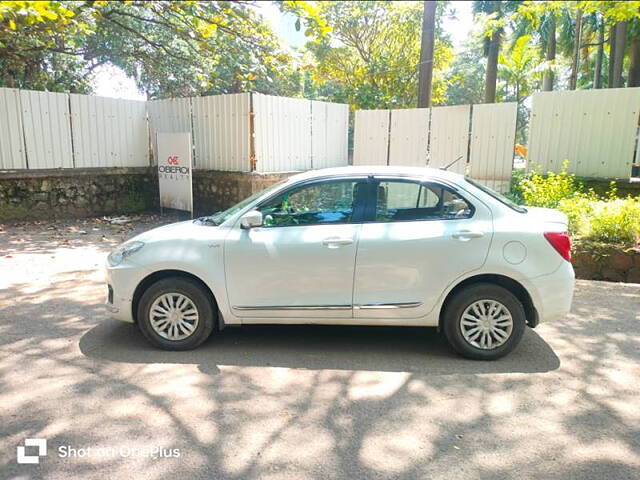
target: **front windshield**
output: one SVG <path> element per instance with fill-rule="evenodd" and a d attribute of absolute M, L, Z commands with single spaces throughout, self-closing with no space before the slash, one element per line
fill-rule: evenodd
<path fill-rule="evenodd" d="M 481 190 L 492 197 L 510 208 L 520 213 L 527 213 L 527 209 L 515 203 L 503 195 L 473 180 L 469 178 L 465 177 L 465 180 L 472 185 Z"/>
<path fill-rule="evenodd" d="M 198 220 L 204 222 L 211 223 L 215 225 L 220 225 L 232 216 L 243 209 L 258 198 L 274 190 L 287 181 L 289 179 L 284 179 L 258 192 L 227 209 L 228 210 L 221 211 L 209 216 L 199 218 Z"/>

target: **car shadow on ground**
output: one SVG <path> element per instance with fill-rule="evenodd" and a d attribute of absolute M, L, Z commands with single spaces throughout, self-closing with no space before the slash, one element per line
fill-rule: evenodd
<path fill-rule="evenodd" d="M 277 367 L 314 370 L 332 370 L 408 372 L 430 375 L 440 375 L 520 372 L 524 373 L 547 372 L 559 368 L 560 360 L 548 344 L 533 329 L 527 329 L 520 345 L 508 356 L 493 362 L 468 360 L 458 356 L 448 346 L 444 337 L 433 328 L 276 325 L 230 327 L 218 332 L 196 350 L 183 352 L 162 351 L 149 345 L 135 325 L 109 320 L 92 328 L 80 339 L 80 349 L 86 357 L 116 362 L 149 364 L 158 363 L 198 364 L 202 373 L 217 374 L 221 366 Z"/>

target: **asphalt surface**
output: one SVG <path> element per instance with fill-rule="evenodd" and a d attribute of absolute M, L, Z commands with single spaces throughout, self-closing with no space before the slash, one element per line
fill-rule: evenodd
<path fill-rule="evenodd" d="M 107 251 L 124 238 L 159 221 L 155 218 L 142 218 L 120 227 L 96 221 L 1 226 L 0 234 L 0 478 L 197 478 L 324 479 L 328 478 L 567 479 L 640 479 L 640 285 L 578 281 L 573 311 L 565 320 L 528 329 L 519 348 L 509 356 L 496 362 L 474 362 L 457 357 L 433 329 L 324 327 L 246 327 L 224 330 L 193 352 L 168 353 L 150 348 L 135 327 L 108 319 L 102 303 L 106 294 L 101 267 Z M 17 464 L 16 451 L 26 438 L 47 438 L 48 451 L 38 464 Z"/>

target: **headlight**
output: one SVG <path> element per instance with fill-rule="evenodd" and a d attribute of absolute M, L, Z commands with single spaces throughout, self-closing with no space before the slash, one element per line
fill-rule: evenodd
<path fill-rule="evenodd" d="M 107 259 L 110 266 L 116 266 L 122 262 L 125 258 L 133 254 L 139 250 L 144 246 L 144 243 L 139 241 L 135 241 L 127 243 L 121 245 L 115 250 L 109 254 L 108 259 Z"/>

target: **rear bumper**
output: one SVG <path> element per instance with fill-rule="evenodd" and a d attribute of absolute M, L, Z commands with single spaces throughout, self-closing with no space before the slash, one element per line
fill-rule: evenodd
<path fill-rule="evenodd" d="M 575 276 L 573 268 L 569 262 L 563 261 L 557 270 L 550 274 L 537 277 L 528 281 L 528 289 L 532 297 L 533 302 L 538 314 L 538 321 L 541 323 L 556 320 L 563 317 L 570 312 L 572 303 L 575 283 Z"/>

